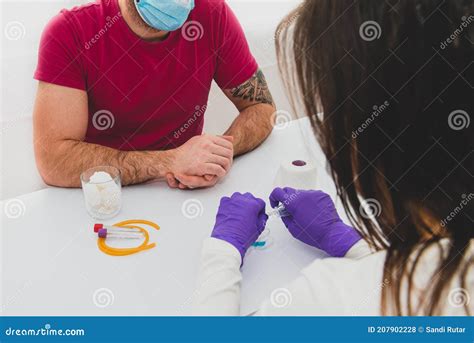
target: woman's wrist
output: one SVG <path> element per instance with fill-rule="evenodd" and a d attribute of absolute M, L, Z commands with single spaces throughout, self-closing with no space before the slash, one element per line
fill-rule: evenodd
<path fill-rule="evenodd" d="M 328 234 L 325 238 L 325 244 L 322 245 L 322 249 L 332 257 L 344 257 L 349 250 L 362 238 L 358 232 L 352 227 L 345 224 L 342 221 L 335 224 L 331 229 Z"/>
<path fill-rule="evenodd" d="M 211 238 L 213 238 L 226 242 L 239 252 L 239 253 L 240 254 L 242 261 L 246 252 L 246 249 L 244 249 L 237 239 L 227 234 L 222 235 L 218 232 L 213 232 L 211 236 Z"/>
<path fill-rule="evenodd" d="M 224 239 L 219 238 L 215 237 L 210 237 L 205 240 L 203 247 L 204 251 L 206 251 L 210 253 L 235 257 L 238 261 L 240 266 L 243 260 L 242 256 L 239 250 L 231 243 Z"/>
<path fill-rule="evenodd" d="M 345 258 L 356 259 L 362 258 L 373 253 L 374 253 L 367 241 L 365 239 L 361 239 L 353 245 L 346 253 Z"/>

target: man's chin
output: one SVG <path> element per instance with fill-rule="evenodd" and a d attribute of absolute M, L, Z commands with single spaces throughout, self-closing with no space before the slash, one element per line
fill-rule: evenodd
<path fill-rule="evenodd" d="M 169 34 L 169 31 L 166 31 L 158 30 L 148 25 L 146 25 L 148 30 L 147 33 L 146 37 L 141 37 L 144 39 L 148 41 L 163 40 L 167 38 Z"/>
<path fill-rule="evenodd" d="M 169 33 L 169 31 L 167 31 L 159 30 L 147 24 L 142 20 L 143 25 L 147 28 L 148 32 L 152 35 L 156 35 L 158 37 L 163 37 L 168 35 Z"/>

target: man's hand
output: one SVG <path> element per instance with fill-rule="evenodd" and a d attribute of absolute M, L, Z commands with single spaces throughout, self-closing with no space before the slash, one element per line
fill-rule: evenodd
<path fill-rule="evenodd" d="M 234 152 L 233 150 L 232 137 L 228 136 L 215 136 L 203 134 L 203 135 L 194 137 L 178 148 L 173 151 L 173 161 L 170 167 L 170 171 L 166 176 L 169 187 L 178 188 L 184 189 L 189 188 L 200 188 L 213 186 L 228 173 L 232 165 Z"/>
<path fill-rule="evenodd" d="M 235 88 L 223 90 L 225 94 L 233 103 L 240 113 L 226 132 L 224 136 L 216 138 L 226 139 L 233 144 L 232 157 L 229 157 L 230 164 L 232 164 L 232 158 L 252 150 L 262 143 L 272 131 L 274 120 L 275 106 L 266 81 L 262 72 L 259 68 L 250 79 Z M 202 163 L 206 156 L 202 156 L 202 161 L 197 160 L 195 155 L 192 151 L 188 159 L 194 160 L 195 164 L 192 168 L 187 162 L 166 175 L 166 179 L 170 187 L 183 189 L 209 187 L 213 186 L 230 170 L 222 164 L 214 160 L 210 161 L 213 166 L 208 166 Z M 181 147 L 184 147 L 193 141 L 194 138 Z M 224 168 L 225 172 L 218 168 L 219 166 Z M 194 151 L 201 149 L 198 146 Z"/>

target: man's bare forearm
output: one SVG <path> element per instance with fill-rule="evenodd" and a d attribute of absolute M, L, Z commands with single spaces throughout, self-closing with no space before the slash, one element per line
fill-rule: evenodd
<path fill-rule="evenodd" d="M 121 179 L 123 185 L 137 184 L 156 179 L 160 179 L 164 178 L 169 169 L 173 159 L 172 150 L 168 151 L 122 151 L 103 146 L 72 140 L 64 140 L 55 144 L 53 148 L 48 151 L 37 152 L 42 178 L 49 184 L 62 187 L 81 187 L 80 174 L 89 168 L 102 165 L 114 166 L 121 171 Z"/>
<path fill-rule="evenodd" d="M 232 124 L 225 134 L 234 137 L 234 155 L 238 156 L 254 149 L 264 141 L 272 131 L 274 120 L 275 107 L 274 102 L 264 75 L 261 69 L 258 69 L 250 79 L 234 88 L 225 90 L 224 92 L 240 111 L 239 115 Z"/>
<path fill-rule="evenodd" d="M 275 108 L 269 104 L 256 104 L 244 109 L 234 121 L 224 135 L 234 136 L 234 155 L 237 156 L 252 150 L 259 146 L 268 136 L 272 130 L 274 122 L 274 116 Z"/>

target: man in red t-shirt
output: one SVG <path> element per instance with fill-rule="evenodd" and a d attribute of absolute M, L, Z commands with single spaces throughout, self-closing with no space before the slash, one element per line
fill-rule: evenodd
<path fill-rule="evenodd" d="M 49 22 L 42 35 L 35 79 L 39 80 L 34 116 L 35 151 L 38 168 L 45 182 L 56 186 L 75 187 L 80 185 L 80 173 L 91 166 L 112 165 L 121 169 L 123 184 L 132 184 L 157 179 L 167 180 L 170 187 L 191 188 L 212 186 L 229 171 L 234 156 L 253 150 L 271 133 L 273 122 L 274 105 L 264 77 L 250 51 L 241 27 L 232 11 L 223 0 L 184 0 L 103 0 L 68 10 L 63 10 Z M 241 113 L 223 136 L 202 135 L 203 122 L 212 80 L 216 82 Z"/>

